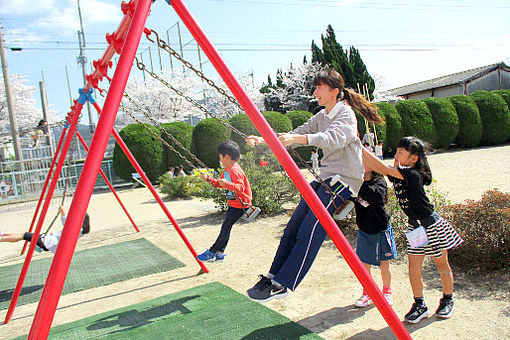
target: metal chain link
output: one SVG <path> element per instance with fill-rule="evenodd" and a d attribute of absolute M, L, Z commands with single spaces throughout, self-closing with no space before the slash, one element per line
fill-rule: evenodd
<path fill-rule="evenodd" d="M 135 101 L 124 91 L 124 96 L 134 105 L 139 109 L 141 113 L 155 125 L 160 128 L 163 133 L 168 137 L 183 150 L 198 164 L 203 168 L 207 168 L 207 166 L 199 159 L 188 149 L 183 145 L 164 128 L 160 123 L 155 120 Z M 155 133 L 144 123 L 139 120 L 134 114 L 127 110 L 125 106 L 121 104 L 123 109 L 130 117 L 143 126 L 156 137 L 166 146 L 174 152 L 188 164 L 191 168 L 195 169 L 197 167 L 193 164 L 177 150 L 163 139 Z"/>
<path fill-rule="evenodd" d="M 156 37 L 156 41 L 157 45 L 171 55 L 177 59 L 182 63 L 188 68 L 194 72 L 203 80 L 209 85 L 215 89 L 221 94 L 227 98 L 230 102 L 234 104 L 242 111 L 245 111 L 242 107 L 238 102 L 236 98 L 227 93 L 224 89 L 220 87 L 212 80 L 206 77 L 203 72 L 195 68 L 190 62 L 186 60 L 178 53 L 167 44 L 164 40 L 160 39 L 159 34 L 155 31 L 149 28 L 150 34 L 146 34 L 146 38 L 151 42 L 156 42 L 149 36 L 153 33 Z"/>

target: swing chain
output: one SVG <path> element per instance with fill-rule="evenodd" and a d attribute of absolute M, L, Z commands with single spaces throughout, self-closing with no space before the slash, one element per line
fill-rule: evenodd
<path fill-rule="evenodd" d="M 147 69 L 143 63 L 139 61 L 135 55 L 135 59 L 138 69 L 149 74 L 151 76 L 162 83 L 173 91 L 180 96 L 206 114 L 216 119 L 223 125 L 244 138 L 247 138 L 248 136 L 234 127 L 229 124 L 222 118 L 213 113 L 193 99 L 185 94 L 181 91 L 173 86 L 165 80 L 153 72 Z"/>
<path fill-rule="evenodd" d="M 159 34 L 155 31 L 151 29 L 147 29 L 146 32 L 148 31 L 151 33 L 145 34 L 147 39 L 154 44 L 155 41 L 149 37 L 153 34 L 156 36 L 156 40 L 158 46 L 177 59 L 187 67 L 195 73 L 204 81 L 209 85 L 215 89 L 221 94 L 227 98 L 230 102 L 234 104 L 242 111 L 244 111 L 238 102 L 236 98 L 227 93 L 224 89 L 220 87 L 212 80 L 206 77 L 203 72 L 195 68 L 190 62 L 186 60 L 166 43 L 164 40 L 160 39 Z"/>
<path fill-rule="evenodd" d="M 137 103 L 124 91 L 124 97 L 125 97 L 140 110 L 141 113 L 155 125 L 159 127 L 163 133 L 167 136 L 176 144 L 182 149 L 198 164 L 204 168 L 208 167 L 199 159 L 194 155 L 183 145 L 174 137 L 169 133 L 166 130 L 160 123 L 153 119 L 150 115 L 146 113 L 144 108 L 143 108 Z M 124 111 L 133 119 L 138 123 L 145 127 L 148 131 L 161 141 L 164 145 L 174 152 L 188 164 L 192 169 L 197 167 L 192 163 L 171 145 L 158 135 L 146 124 L 142 122 L 131 112 L 127 110 L 125 106 L 121 104 Z"/>

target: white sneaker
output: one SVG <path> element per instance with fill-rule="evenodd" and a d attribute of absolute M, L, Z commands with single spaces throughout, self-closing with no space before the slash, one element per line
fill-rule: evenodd
<path fill-rule="evenodd" d="M 383 294 L 385 298 L 389 304 L 390 306 L 394 304 L 393 303 L 392 293 L 385 293 Z"/>
<path fill-rule="evenodd" d="M 359 308 L 367 307 L 373 303 L 372 299 L 367 295 L 362 295 L 355 303 L 354 305 Z"/>

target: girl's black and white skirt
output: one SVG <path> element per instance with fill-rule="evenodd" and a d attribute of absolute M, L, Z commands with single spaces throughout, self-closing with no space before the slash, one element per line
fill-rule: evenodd
<path fill-rule="evenodd" d="M 428 244 L 422 247 L 411 248 L 409 242 L 407 242 L 408 254 L 411 255 L 425 255 L 437 257 L 441 257 L 443 249 L 444 250 L 452 249 L 460 245 L 463 241 L 459 234 L 455 230 L 452 225 L 443 218 L 434 212 L 432 215 L 420 221 L 409 220 L 408 231 L 410 231 L 421 225 L 425 227 L 428 240 Z"/>

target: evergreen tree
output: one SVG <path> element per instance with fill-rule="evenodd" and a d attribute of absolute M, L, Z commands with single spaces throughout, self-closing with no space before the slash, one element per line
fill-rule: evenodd
<path fill-rule="evenodd" d="M 313 40 L 312 41 L 311 49 L 312 55 L 312 63 L 317 63 L 323 65 L 327 65 L 332 67 L 340 73 L 343 77 L 347 88 L 351 88 L 357 91 L 358 83 L 360 87 L 366 83 L 369 89 L 369 93 L 372 94 L 375 88 L 375 82 L 368 72 L 364 63 L 362 60 L 358 50 L 352 46 L 348 52 L 337 42 L 334 31 L 331 25 L 328 25 L 326 31 L 326 35 L 321 35 L 322 49 L 317 46 Z"/>

